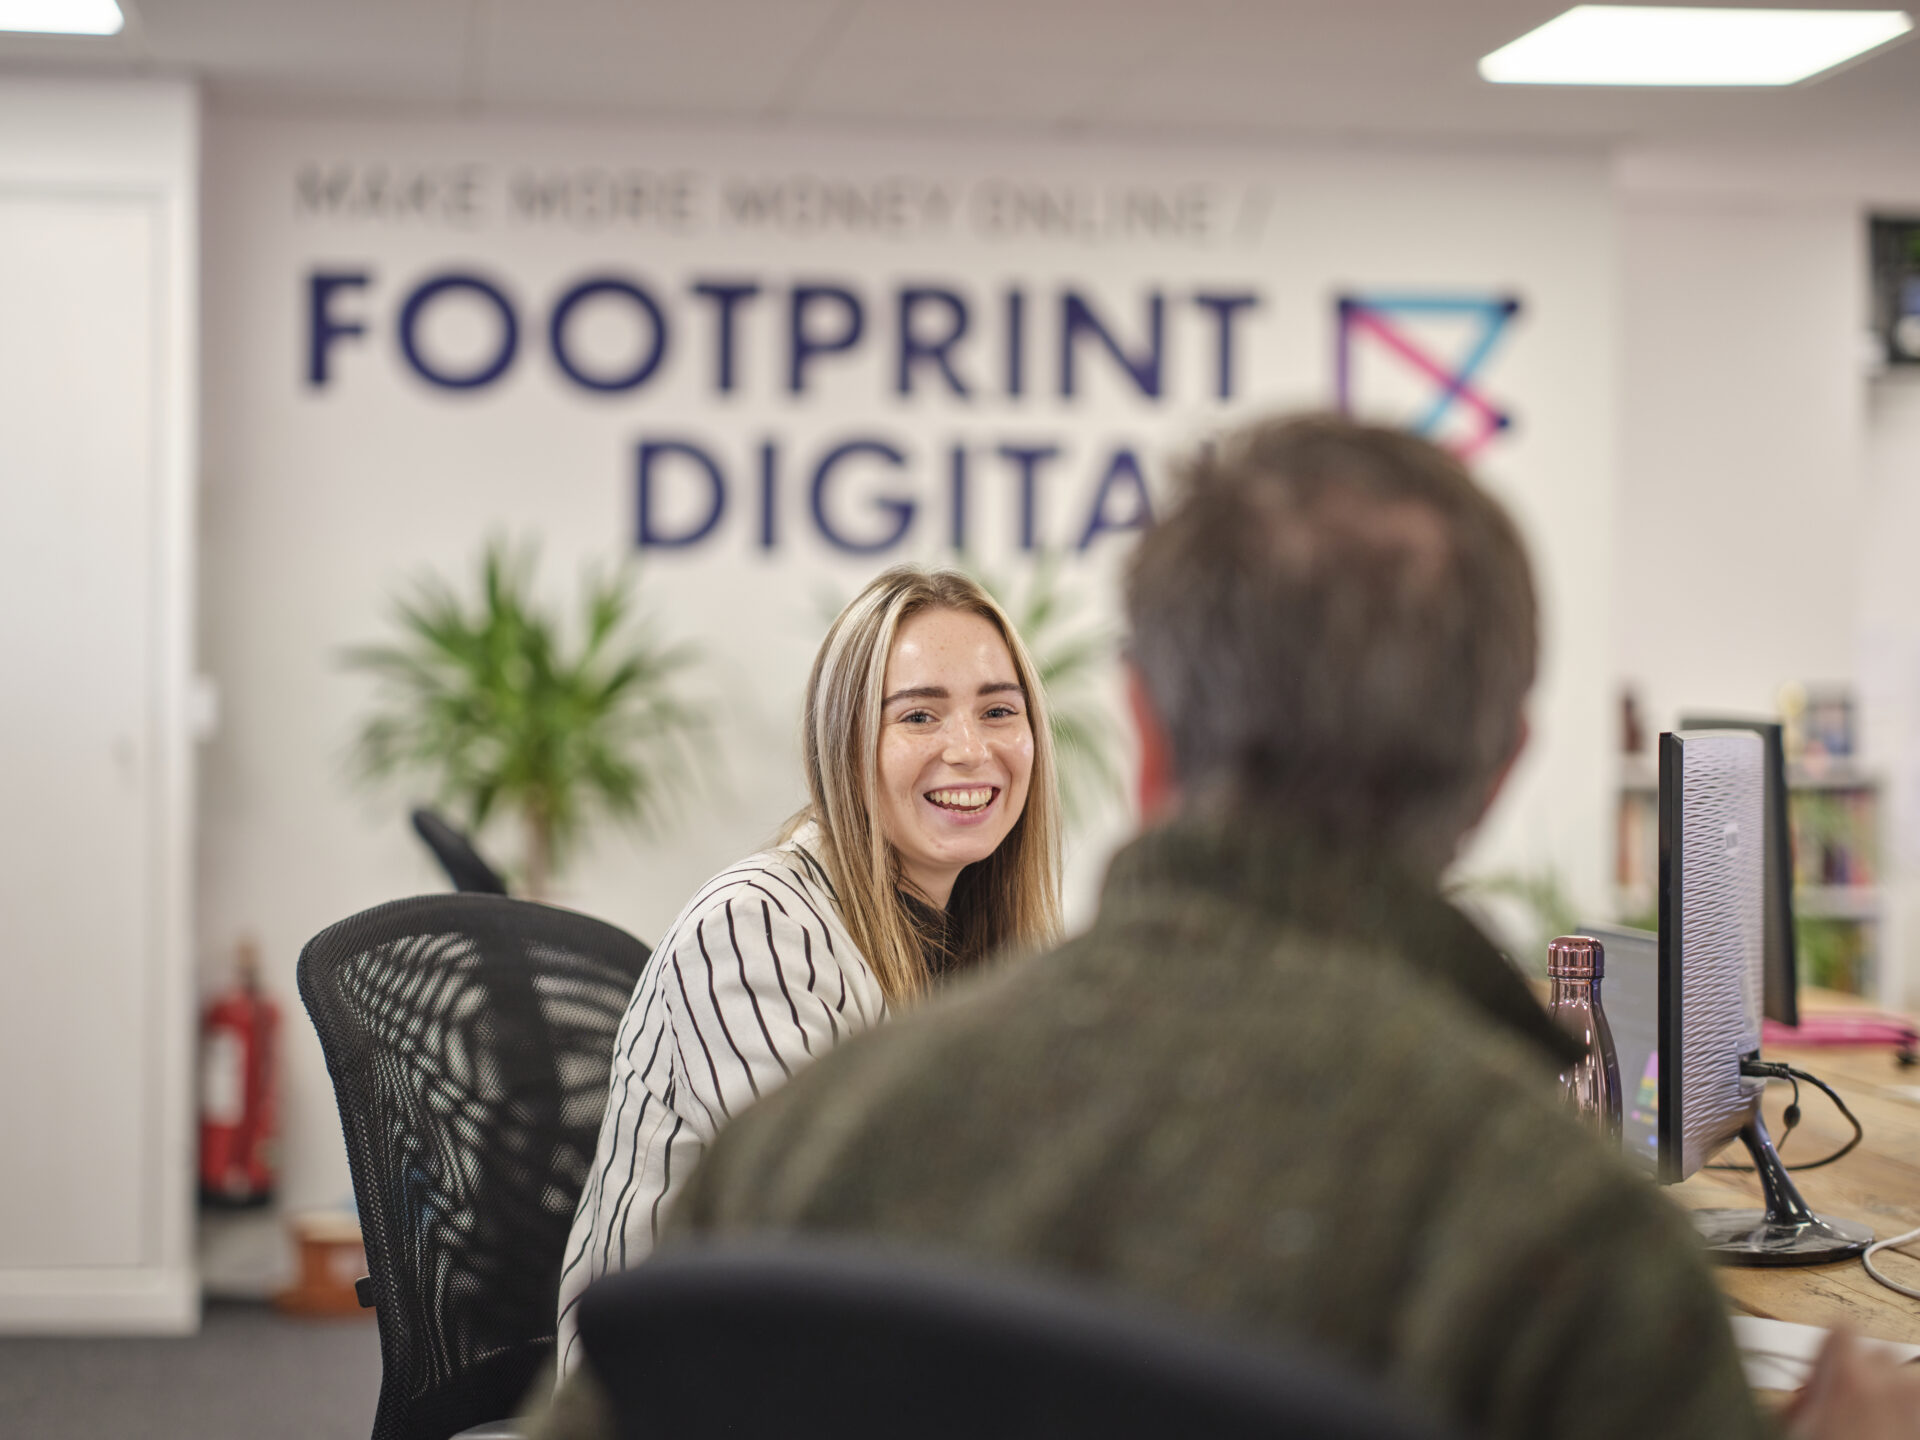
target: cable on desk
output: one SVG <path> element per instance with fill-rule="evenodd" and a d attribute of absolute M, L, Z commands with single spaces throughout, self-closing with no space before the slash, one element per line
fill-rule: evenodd
<path fill-rule="evenodd" d="M 1801 1118 L 1799 1102 L 1799 1084 L 1804 1081 L 1816 1087 L 1826 1095 L 1852 1127 L 1852 1137 L 1834 1152 L 1819 1159 L 1783 1167 L 1790 1171 L 1800 1171 L 1830 1165 L 1850 1153 L 1864 1140 L 1864 1130 L 1859 1120 L 1832 1087 L 1818 1077 L 1789 1064 L 1748 1060 L 1742 1064 L 1742 1073 L 1770 1080 L 1786 1080 L 1794 1085 L 1794 1098 L 1784 1113 L 1785 1127 L 1776 1144 L 1776 1150 L 1784 1148 L 1786 1141 Z M 1718 1163 L 1704 1168 L 1752 1173 L 1753 1165 Z"/>
<path fill-rule="evenodd" d="M 1870 1277 L 1886 1287 L 1911 1298 L 1920 1299 L 1920 1290 L 1891 1280 L 1875 1266 L 1873 1258 L 1878 1252 L 1905 1244 L 1920 1238 L 1920 1227 L 1869 1245 L 1862 1255 L 1862 1263 Z"/>

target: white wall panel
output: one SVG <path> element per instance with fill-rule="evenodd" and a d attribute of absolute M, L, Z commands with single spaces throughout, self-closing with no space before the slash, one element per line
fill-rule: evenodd
<path fill-rule="evenodd" d="M 1620 169 L 1623 280 L 1623 456 L 1615 585 L 1620 672 L 1645 698 L 1652 728 L 1669 726 L 1688 708 L 1771 714 L 1787 681 L 1841 682 L 1856 691 L 1863 764 L 1883 781 L 1879 970 L 1882 1001 L 1911 1009 L 1920 995 L 1920 587 L 1912 552 L 1920 514 L 1920 410 L 1912 377 L 1898 372 L 1874 378 L 1866 293 L 1867 215 L 1911 213 L 1920 201 L 1920 174 L 1912 147 L 1842 148 L 1809 143 L 1798 147 L 1649 151 L 1625 156 Z"/>
<path fill-rule="evenodd" d="M 32 762 L 11 764 L 0 779 L 0 811 L 13 818 L 0 837 L 0 913 L 4 913 L 8 1004 L 0 1008 L 0 1050 L 15 1081 L 2 1100 L 11 1155 L 34 1184 L 0 1188 L 0 1269 L 55 1263 L 133 1265 L 142 1260 L 142 1182 L 146 1177 L 146 1074 L 156 1059 L 144 1015 L 157 948 L 150 924 L 153 892 L 149 626 L 156 468 L 150 445 L 156 397 L 153 279 L 159 238 L 151 201 L 0 194 L 0 391 L 8 400 L 0 437 L 0 611 L 6 618 L 10 702 L 0 709 L 0 751 Z"/>
<path fill-rule="evenodd" d="M 1835 200 L 1628 192 L 1622 204 L 1622 442 L 1617 597 L 1623 675 L 1640 689 L 1654 725 L 1669 726 L 1685 708 L 1770 712 L 1787 681 L 1853 680 L 1865 422 L 1863 310 L 1864 225 L 1857 205 Z"/>
<path fill-rule="evenodd" d="M 0 1330 L 166 1329 L 192 1325 L 198 1310 L 189 1245 L 192 973 L 187 953 L 190 771 L 185 715 L 189 645 L 195 129 L 193 95 L 178 86 L 14 84 L 0 88 L 0 683 L 0 919 L 0 1150 L 8 1156 L 9 1182 L 0 1188 Z"/>

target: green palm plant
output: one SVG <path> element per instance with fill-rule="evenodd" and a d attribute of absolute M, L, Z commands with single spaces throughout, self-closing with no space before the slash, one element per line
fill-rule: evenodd
<path fill-rule="evenodd" d="M 696 657 L 688 647 L 663 645 L 636 607 L 632 568 L 583 576 L 577 646 L 570 647 L 559 618 L 533 597 L 536 550 L 495 540 L 482 552 L 478 603 L 470 604 L 440 576 L 425 574 L 391 605 L 397 640 L 347 650 L 343 665 L 375 676 L 378 706 L 360 728 L 352 753 L 359 778 L 377 784 L 403 775 L 426 778 L 438 803 L 456 811 L 474 831 L 502 812 L 517 818 L 523 837 L 522 887 L 533 896 L 542 896 L 597 814 L 643 829 L 656 823 L 673 792 L 686 780 L 705 717 L 675 694 L 676 678 Z"/>

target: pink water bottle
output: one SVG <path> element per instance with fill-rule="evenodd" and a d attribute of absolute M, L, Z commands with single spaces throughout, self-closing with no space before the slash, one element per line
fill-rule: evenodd
<path fill-rule="evenodd" d="M 1614 1043 L 1601 1001 L 1601 983 L 1604 972 L 1604 948 L 1598 940 L 1579 935 L 1554 938 L 1548 945 L 1549 1012 L 1585 1048 L 1582 1058 L 1559 1075 L 1561 1090 L 1569 1106 L 1587 1120 L 1601 1136 L 1616 1146 L 1620 1143 L 1622 1120 L 1622 1093 Z"/>

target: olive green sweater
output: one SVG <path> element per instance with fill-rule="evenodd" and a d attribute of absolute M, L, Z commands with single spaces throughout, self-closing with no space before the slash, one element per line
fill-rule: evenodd
<path fill-rule="evenodd" d="M 1763 1435 L 1716 1291 L 1685 1218 L 1560 1108 L 1553 1080 L 1571 1045 L 1482 935 L 1426 886 L 1324 855 L 1283 832 L 1182 823 L 1143 836 L 1114 860 L 1094 928 L 1057 951 L 996 970 L 835 1051 L 725 1129 L 688 1185 L 662 1241 L 773 1230 L 869 1235 L 1112 1287 L 1253 1335 L 1312 1346 L 1386 1379 L 1421 1407 L 1479 1436 L 1531 1440 Z"/>

